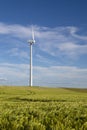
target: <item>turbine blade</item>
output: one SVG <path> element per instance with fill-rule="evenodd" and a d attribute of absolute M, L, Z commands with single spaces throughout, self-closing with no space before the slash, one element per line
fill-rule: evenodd
<path fill-rule="evenodd" d="M 34 41 L 34 31 L 32 26 L 32 38 Z"/>

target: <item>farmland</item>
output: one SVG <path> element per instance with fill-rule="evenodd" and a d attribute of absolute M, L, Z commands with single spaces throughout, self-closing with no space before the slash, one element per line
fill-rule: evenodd
<path fill-rule="evenodd" d="M 0 130 L 87 130 L 87 89 L 77 89 L 71 88 L 73 89 L 67 88 L 54 88 L 34 87 L 11 87 L 1 86 L 0 89 Z"/>

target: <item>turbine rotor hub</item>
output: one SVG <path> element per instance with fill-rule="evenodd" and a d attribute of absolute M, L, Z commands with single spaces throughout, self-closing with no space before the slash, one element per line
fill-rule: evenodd
<path fill-rule="evenodd" d="M 33 44 L 35 44 L 35 40 L 29 40 L 28 43 Z"/>

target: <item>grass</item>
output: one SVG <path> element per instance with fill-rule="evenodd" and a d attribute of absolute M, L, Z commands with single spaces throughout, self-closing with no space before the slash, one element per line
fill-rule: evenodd
<path fill-rule="evenodd" d="M 0 89 L 0 130 L 87 130 L 87 89 L 64 88 L 54 88 L 34 87 L 13 87 L 1 86 Z"/>

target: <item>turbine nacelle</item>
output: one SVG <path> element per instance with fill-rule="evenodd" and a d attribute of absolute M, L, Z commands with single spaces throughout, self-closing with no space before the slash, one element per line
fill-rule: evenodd
<path fill-rule="evenodd" d="M 28 43 L 33 44 L 35 44 L 35 40 L 29 40 Z"/>

